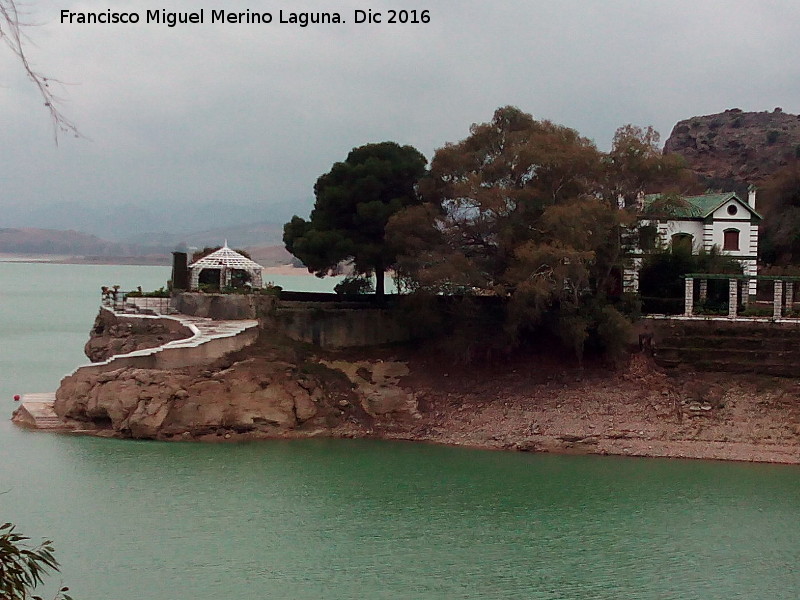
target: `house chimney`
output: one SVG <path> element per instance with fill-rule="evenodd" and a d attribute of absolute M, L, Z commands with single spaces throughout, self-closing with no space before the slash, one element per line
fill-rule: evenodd
<path fill-rule="evenodd" d="M 757 209 L 756 208 L 756 194 L 757 188 L 751 184 L 748 189 L 748 203 L 753 210 Z"/>
<path fill-rule="evenodd" d="M 173 290 L 189 290 L 189 280 L 188 257 L 185 245 L 181 245 L 173 252 L 172 287 Z"/>

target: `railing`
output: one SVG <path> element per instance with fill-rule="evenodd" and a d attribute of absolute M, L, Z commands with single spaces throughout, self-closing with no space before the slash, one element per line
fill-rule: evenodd
<path fill-rule="evenodd" d="M 101 290 L 101 305 L 115 312 L 135 314 L 169 314 L 175 311 L 171 307 L 171 297 L 159 297 L 141 296 L 139 291 L 132 292 L 130 291 L 126 292 L 108 288 Z"/>
<path fill-rule="evenodd" d="M 784 319 L 796 319 L 798 314 L 794 312 L 795 298 L 795 286 L 800 280 L 798 276 L 762 276 L 738 274 L 723 274 L 689 273 L 683 276 L 685 283 L 684 316 L 692 317 L 696 314 L 695 299 L 701 305 L 708 300 L 709 282 L 720 280 L 728 280 L 728 290 L 727 317 L 733 319 L 741 317 L 770 318 L 776 321 Z M 756 283 L 760 281 L 768 281 L 773 283 L 773 302 L 762 303 L 762 306 L 755 306 L 757 288 Z M 695 279 L 700 282 L 699 292 L 695 294 Z M 740 305 L 744 314 L 740 315 Z"/>

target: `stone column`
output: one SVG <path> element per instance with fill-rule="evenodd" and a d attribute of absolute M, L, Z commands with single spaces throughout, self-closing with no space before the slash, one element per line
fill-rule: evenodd
<path fill-rule="evenodd" d="M 786 299 L 785 303 L 787 312 L 787 314 L 793 310 L 794 297 L 793 296 L 794 283 L 789 280 L 786 284 Z"/>
<path fill-rule="evenodd" d="M 783 286 L 783 282 L 779 280 L 775 280 L 774 285 L 773 315 L 773 319 L 780 319 L 782 315 L 782 306 Z"/>
<path fill-rule="evenodd" d="M 733 278 L 729 280 L 729 312 L 728 314 L 729 318 L 736 318 L 738 310 L 738 280 Z"/>
<path fill-rule="evenodd" d="M 690 277 L 685 278 L 685 309 L 684 316 L 693 316 L 693 302 L 694 280 Z"/>
<path fill-rule="evenodd" d="M 699 283 L 699 299 L 701 302 L 707 300 L 708 279 L 701 279 Z"/>

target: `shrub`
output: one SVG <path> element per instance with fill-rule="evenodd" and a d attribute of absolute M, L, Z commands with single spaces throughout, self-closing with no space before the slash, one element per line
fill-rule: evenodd
<path fill-rule="evenodd" d="M 129 292 L 126 296 L 130 297 L 160 298 L 170 298 L 170 291 L 163 287 L 159 288 L 159 289 L 147 292 L 142 291 L 141 288 L 138 290 Z"/>
<path fill-rule="evenodd" d="M 766 141 L 768 145 L 774 145 L 777 141 L 780 135 L 780 132 L 776 130 L 769 130 L 766 136 Z"/>
<path fill-rule="evenodd" d="M 604 306 L 600 312 L 599 321 L 597 328 L 597 335 L 599 343 L 606 357 L 614 364 L 619 364 L 625 356 L 627 348 L 628 342 L 632 334 L 632 324 L 619 312 L 614 307 L 608 306 Z"/>
<path fill-rule="evenodd" d="M 678 246 L 663 251 L 651 254 L 646 257 L 640 271 L 640 292 L 643 303 L 642 311 L 646 314 L 679 314 L 683 312 L 685 285 L 683 276 L 690 273 L 742 274 L 742 266 L 738 261 L 722 254 L 715 248 L 709 251 L 702 250 L 698 255 L 692 255 L 688 249 Z M 704 303 L 697 303 L 697 312 L 705 310 L 710 314 L 715 314 L 719 311 L 727 312 L 728 290 L 728 281 L 721 279 L 708 280 L 707 297 Z M 696 294 L 699 288 L 695 285 Z"/>
<path fill-rule="evenodd" d="M 374 293 L 374 288 L 371 280 L 361 277 L 347 277 L 337 284 L 334 288 L 335 293 L 342 295 L 351 295 L 370 294 Z"/>
<path fill-rule="evenodd" d="M 49 571 L 58 571 L 58 563 L 53 554 L 52 541 L 46 540 L 34 547 L 29 545 L 30 538 L 17 533 L 13 524 L 5 522 L 0 528 L 0 597 L 9 600 L 25 600 L 33 589 L 43 582 L 43 576 Z M 67 594 L 68 588 L 62 587 L 57 594 L 55 599 L 71 600 Z"/>

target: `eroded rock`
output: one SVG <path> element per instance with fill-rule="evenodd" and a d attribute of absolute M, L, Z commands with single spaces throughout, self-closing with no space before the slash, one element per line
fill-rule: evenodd
<path fill-rule="evenodd" d="M 84 353 L 93 362 L 101 362 L 115 355 L 124 354 L 143 349 L 156 347 L 177 339 L 182 339 L 190 336 L 191 332 L 186 328 L 176 323 L 174 327 L 159 319 L 144 319 L 140 318 L 132 319 L 117 315 L 108 310 L 101 309 L 96 318 L 90 333 L 90 338 L 84 346 Z"/>

